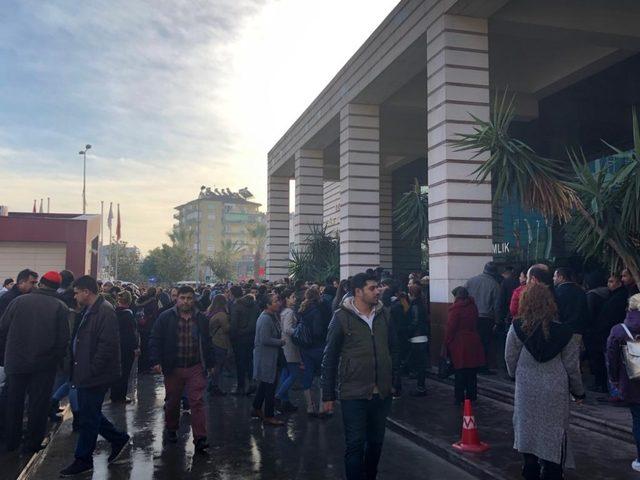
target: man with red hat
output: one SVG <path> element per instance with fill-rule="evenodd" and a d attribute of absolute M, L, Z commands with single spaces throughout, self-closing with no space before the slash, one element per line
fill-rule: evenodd
<path fill-rule="evenodd" d="M 26 294 L 19 296 L 8 306 L 0 320 L 0 357 L 3 361 L 7 378 L 6 439 L 7 450 L 12 451 L 18 449 L 22 433 L 25 394 L 29 395 L 27 431 L 23 448 L 26 453 L 40 451 L 46 431 L 48 408 L 56 370 L 64 359 L 70 339 L 69 324 L 69 310 L 57 297 L 56 289 L 60 287 L 61 279 L 59 272 L 49 271 L 41 277 L 39 287 Z"/>

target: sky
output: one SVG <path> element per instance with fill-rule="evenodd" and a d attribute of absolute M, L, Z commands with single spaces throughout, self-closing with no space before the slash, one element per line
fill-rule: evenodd
<path fill-rule="evenodd" d="M 12 211 L 31 211 L 34 199 L 51 197 L 51 212 L 82 212 L 82 156 L 77 153 L 87 144 L 92 144 L 87 156 L 87 213 L 100 213 L 100 201 L 120 203 L 123 239 L 145 252 L 165 242 L 173 221 L 174 207 L 195 198 L 201 185 L 239 189 L 247 186 L 266 211 L 267 152 L 389 13 L 399 0 L 86 0 L 3 0 L 0 4 L 0 201 Z"/>

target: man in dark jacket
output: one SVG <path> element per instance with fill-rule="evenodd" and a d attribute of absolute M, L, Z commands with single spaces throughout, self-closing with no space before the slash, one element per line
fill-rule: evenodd
<path fill-rule="evenodd" d="M 19 446 L 22 430 L 25 395 L 29 397 L 28 427 L 23 451 L 34 452 L 40 450 L 45 435 L 51 392 L 57 368 L 61 366 L 69 341 L 68 309 L 57 297 L 56 289 L 60 286 L 60 275 L 56 272 L 47 272 L 41 279 L 40 288 L 18 297 L 7 307 L 0 323 L 0 346 L 7 379 L 6 438 L 7 450 L 13 451 Z"/>
<path fill-rule="evenodd" d="M 496 265 L 492 262 L 488 262 L 485 266 L 482 274 L 476 276 L 469 279 L 465 285 L 471 297 L 473 297 L 479 311 L 478 326 L 478 332 L 481 338 L 486 359 L 487 365 L 481 368 L 480 373 L 489 374 L 495 373 L 489 370 L 489 361 L 494 327 L 500 320 L 500 288 L 499 277 Z"/>
<path fill-rule="evenodd" d="M 253 385 L 245 392 L 246 383 L 247 377 L 251 382 L 253 375 L 252 376 L 253 364 L 253 349 L 255 336 L 256 324 L 259 313 L 257 304 L 253 296 L 249 294 L 237 299 L 231 311 L 230 322 L 230 337 L 235 358 L 237 379 L 237 385 L 234 395 L 250 395 L 256 391 L 256 387 Z"/>
<path fill-rule="evenodd" d="M 195 308 L 195 293 L 192 287 L 183 286 L 178 289 L 178 299 L 175 307 L 163 313 L 156 321 L 151 334 L 149 346 L 151 364 L 153 373 L 163 374 L 166 394 L 165 409 L 165 423 L 167 440 L 173 443 L 177 442 L 177 432 L 179 424 L 180 402 L 184 390 L 186 390 L 191 411 L 191 424 L 196 452 L 202 453 L 207 449 L 206 412 L 204 401 L 204 393 L 206 386 L 206 370 L 211 371 L 215 365 L 214 356 L 207 318 Z"/>
<path fill-rule="evenodd" d="M 107 440 L 111 445 L 111 453 L 108 458 L 109 463 L 116 463 L 128 447 L 130 438 L 127 433 L 117 430 L 114 426 L 102 413 L 102 406 L 107 390 L 120 376 L 121 371 L 120 358 L 120 345 L 118 324 L 115 312 L 111 304 L 98 294 L 98 286 L 96 280 L 90 276 L 86 275 L 75 280 L 73 286 L 77 303 L 84 310 L 79 314 L 80 321 L 76 334 L 72 342 L 73 360 L 72 382 L 76 386 L 79 404 L 80 424 L 74 462 L 59 473 L 64 477 L 72 476 L 91 471 L 93 467 L 93 453 L 95 449 L 98 434 Z"/>
<path fill-rule="evenodd" d="M 21 295 L 27 294 L 34 288 L 37 283 L 38 277 L 37 273 L 29 269 L 20 271 L 17 277 L 16 282 L 0 299 L 0 318 L 8 306 L 14 299 Z"/>
<path fill-rule="evenodd" d="M 112 403 L 129 403 L 132 401 L 127 398 L 128 385 L 131 369 L 136 356 L 140 353 L 139 346 L 139 337 L 136 322 L 132 311 L 129 307 L 132 302 L 132 297 L 130 292 L 124 290 L 117 295 L 118 306 L 116 308 L 116 315 L 118 320 L 120 344 L 121 366 L 121 376 L 111 387 L 110 396 Z"/>
<path fill-rule="evenodd" d="M 554 293 L 558 309 L 559 318 L 560 322 L 570 325 L 575 334 L 584 335 L 587 326 L 589 322 L 589 314 L 585 291 L 577 284 L 573 280 L 573 273 L 571 269 L 567 267 L 561 267 L 556 269 L 553 277 L 554 287 Z"/>
<path fill-rule="evenodd" d="M 380 292 L 375 276 L 361 273 L 354 276 L 351 283 L 354 296 L 346 298 L 334 315 L 330 324 L 322 364 L 322 384 L 324 411 L 329 412 L 333 411 L 336 395 L 336 386 L 339 385 L 339 398 L 341 403 L 346 443 L 345 464 L 347 480 L 375 479 L 384 439 L 386 418 L 391 406 L 394 378 L 398 373 L 396 339 L 387 311 L 379 300 Z"/>

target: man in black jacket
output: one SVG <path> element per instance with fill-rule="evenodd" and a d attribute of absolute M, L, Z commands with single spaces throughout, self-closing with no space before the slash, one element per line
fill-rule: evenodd
<path fill-rule="evenodd" d="M 237 299 L 231 311 L 230 320 L 230 335 L 236 363 L 237 385 L 233 395 L 250 395 L 256 391 L 256 387 L 252 384 L 246 392 L 245 391 L 247 377 L 250 382 L 252 378 L 253 360 L 253 348 L 254 344 L 257 319 L 260 313 L 255 298 L 250 294 Z"/>
<path fill-rule="evenodd" d="M 589 322 L 589 313 L 585 291 L 573 280 L 573 273 L 571 269 L 567 267 L 561 267 L 556 269 L 553 277 L 555 298 L 558 308 L 559 319 L 561 323 L 565 323 L 571 326 L 574 333 L 584 335 L 587 326 Z"/>
<path fill-rule="evenodd" d="M 387 310 L 379 300 L 380 292 L 375 276 L 363 273 L 354 276 L 351 283 L 354 296 L 345 299 L 330 322 L 322 364 L 322 384 L 324 411 L 333 412 L 336 395 L 336 385 L 339 385 L 346 444 L 345 463 L 347 480 L 375 479 L 384 438 L 386 421 L 391 405 L 394 380 L 398 373 L 397 342 Z"/>
<path fill-rule="evenodd" d="M 98 295 L 98 286 L 95 278 L 85 275 L 74 281 L 73 286 L 77 303 L 85 309 L 79 315 L 80 323 L 72 343 L 73 359 L 72 383 L 76 386 L 79 404 L 80 424 L 74 462 L 60 472 L 62 477 L 68 477 L 91 471 L 93 467 L 93 453 L 95 449 L 98 434 L 111 443 L 111 453 L 108 458 L 109 463 L 116 463 L 128 447 L 130 436 L 125 432 L 120 431 L 102 414 L 102 406 L 107 390 L 120 376 L 121 369 L 120 360 L 120 345 L 118 323 L 114 309 L 103 297 Z"/>
<path fill-rule="evenodd" d="M 11 302 L 13 300 L 19 296 L 29 293 L 35 286 L 37 284 L 38 274 L 30 269 L 20 271 L 17 277 L 16 282 L 13 287 L 0 297 L 0 318 L 8 306 Z"/>
<path fill-rule="evenodd" d="M 156 321 L 152 331 L 149 344 L 150 358 L 153 373 L 164 375 L 166 397 L 165 406 L 165 423 L 167 440 L 173 443 L 177 442 L 177 432 L 179 424 L 180 402 L 183 393 L 186 389 L 191 411 L 191 424 L 196 452 L 202 453 L 207 449 L 206 412 L 204 401 L 204 393 L 206 386 L 206 370 L 211 371 L 214 366 L 214 356 L 207 318 L 195 308 L 195 293 L 192 287 L 183 286 L 178 289 L 178 296 L 176 306 L 162 314 Z"/>
<path fill-rule="evenodd" d="M 8 305 L 0 322 L 0 346 L 7 379 L 6 436 L 7 450 L 12 451 L 19 447 L 22 431 L 25 395 L 29 396 L 28 427 L 23 451 L 34 452 L 40 450 L 45 435 L 50 397 L 57 368 L 61 366 L 69 341 L 68 309 L 57 297 L 56 289 L 60 286 L 60 275 L 56 272 L 48 272 L 41 278 L 40 287 L 25 295 L 21 295 Z"/>

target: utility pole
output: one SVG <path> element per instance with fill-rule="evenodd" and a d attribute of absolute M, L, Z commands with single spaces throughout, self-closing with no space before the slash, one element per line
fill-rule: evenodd
<path fill-rule="evenodd" d="M 87 144 L 84 149 L 79 152 L 80 155 L 83 155 L 83 182 L 82 197 L 83 205 L 82 210 L 83 214 L 86 214 L 86 204 L 87 206 L 86 197 L 86 155 L 87 151 L 93 147 L 89 144 Z"/>

